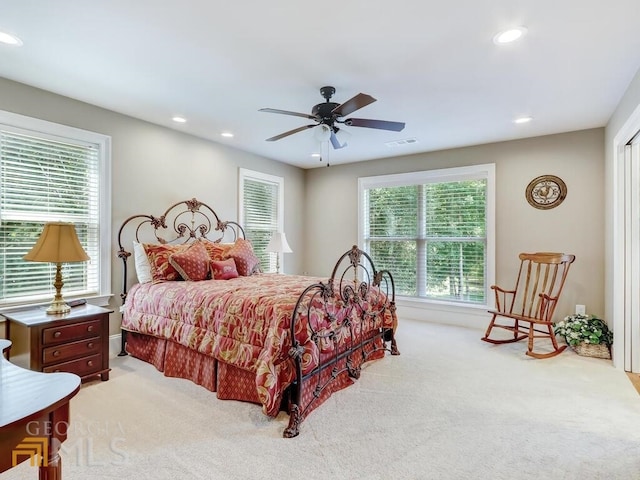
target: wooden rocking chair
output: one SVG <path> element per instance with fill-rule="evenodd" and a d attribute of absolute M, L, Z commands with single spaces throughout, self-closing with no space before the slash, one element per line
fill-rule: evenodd
<path fill-rule="evenodd" d="M 560 354 L 567 345 L 558 346 L 553 329 L 553 315 L 562 291 L 570 267 L 576 256 L 562 253 L 544 253 L 521 253 L 519 257 L 521 262 L 514 290 L 506 290 L 494 285 L 490 287 L 495 291 L 496 310 L 488 310 L 492 318 L 482 340 L 495 344 L 512 343 L 528 338 L 528 346 L 527 355 L 537 358 L 547 358 Z M 534 352 L 534 340 L 539 338 L 550 339 L 554 350 L 547 353 Z M 513 333 L 513 338 L 501 339 L 489 338 L 494 328 L 504 329 Z M 509 319 L 503 324 L 496 323 L 498 317 Z"/>

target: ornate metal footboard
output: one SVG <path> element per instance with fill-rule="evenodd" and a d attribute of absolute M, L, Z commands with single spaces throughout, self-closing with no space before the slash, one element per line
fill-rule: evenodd
<path fill-rule="evenodd" d="M 388 351 L 393 355 L 399 355 L 394 333 L 397 322 L 395 302 L 395 287 L 391 273 L 386 270 L 377 271 L 370 256 L 353 245 L 351 250 L 342 255 L 338 261 L 328 282 L 320 282 L 307 287 L 298 299 L 291 321 L 291 336 L 293 345 L 288 355 L 295 361 L 296 381 L 291 385 L 289 405 L 290 421 L 282 436 L 289 438 L 297 436 L 301 422 L 334 388 L 334 383 L 345 374 L 354 379 L 359 378 L 362 364 L 373 356 Z M 312 394 L 304 396 L 304 391 L 312 388 Z M 308 337 L 306 344 L 302 344 L 300 340 Z"/>

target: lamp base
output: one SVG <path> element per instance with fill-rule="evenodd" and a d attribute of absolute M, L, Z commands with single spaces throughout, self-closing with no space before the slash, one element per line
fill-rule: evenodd
<path fill-rule="evenodd" d="M 56 291 L 54 298 L 52 302 L 46 311 L 47 314 L 65 314 L 70 312 L 70 307 L 66 303 L 62 297 L 61 290 L 64 284 L 62 279 L 61 268 L 61 264 L 59 261 L 56 265 L 56 272 L 55 279 L 53 285 Z"/>
<path fill-rule="evenodd" d="M 59 314 L 65 314 L 70 312 L 71 308 L 67 305 L 65 301 L 61 299 L 60 300 L 56 299 L 50 305 L 46 310 L 46 314 L 52 315 Z"/>

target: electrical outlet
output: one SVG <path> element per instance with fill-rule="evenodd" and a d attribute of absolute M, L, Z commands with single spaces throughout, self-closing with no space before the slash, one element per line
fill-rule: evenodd
<path fill-rule="evenodd" d="M 576 304 L 575 311 L 576 314 L 586 315 L 586 306 L 584 305 Z"/>

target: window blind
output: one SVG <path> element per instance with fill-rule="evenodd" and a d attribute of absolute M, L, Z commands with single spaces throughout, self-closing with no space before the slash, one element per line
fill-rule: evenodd
<path fill-rule="evenodd" d="M 487 180 L 483 175 L 469 176 L 463 179 L 449 179 L 450 175 L 431 175 L 424 179 L 418 175 L 408 175 L 400 183 L 396 176 L 378 177 L 361 187 L 363 247 L 372 257 L 377 269 L 388 269 L 394 277 L 397 295 L 447 301 L 484 304 L 486 300 L 487 192 Z"/>
<path fill-rule="evenodd" d="M 419 238 L 418 215 L 418 203 L 420 199 L 417 185 L 408 186 L 373 188 L 365 192 L 366 202 L 365 212 L 367 212 L 368 220 L 365 224 L 365 249 L 372 257 L 377 269 L 386 269 L 392 272 L 396 286 L 396 293 L 400 295 L 418 296 L 417 248 Z"/>
<path fill-rule="evenodd" d="M 486 198 L 486 179 L 432 183 L 425 186 L 426 208 L 425 214 L 426 244 L 426 296 L 430 298 L 485 303 Z"/>
<path fill-rule="evenodd" d="M 281 210 L 280 197 L 281 181 L 272 181 L 264 178 L 254 177 L 246 174 L 241 177 L 243 186 L 242 211 L 242 222 L 247 239 L 251 241 L 255 253 L 260 260 L 260 265 L 263 272 L 271 272 L 276 270 L 276 254 L 264 251 L 274 232 L 278 231 Z"/>
<path fill-rule="evenodd" d="M 46 263 L 24 261 L 23 257 L 37 241 L 46 221 L 66 221 L 74 224 L 82 246 L 92 260 L 85 262 L 63 264 L 64 296 L 99 294 L 99 218 L 100 214 L 99 203 L 100 188 L 99 171 L 101 150 L 99 145 L 38 132 L 28 132 L 8 126 L 0 126 L 0 304 L 19 303 L 49 299 L 54 293 L 53 283 L 56 266 Z"/>

